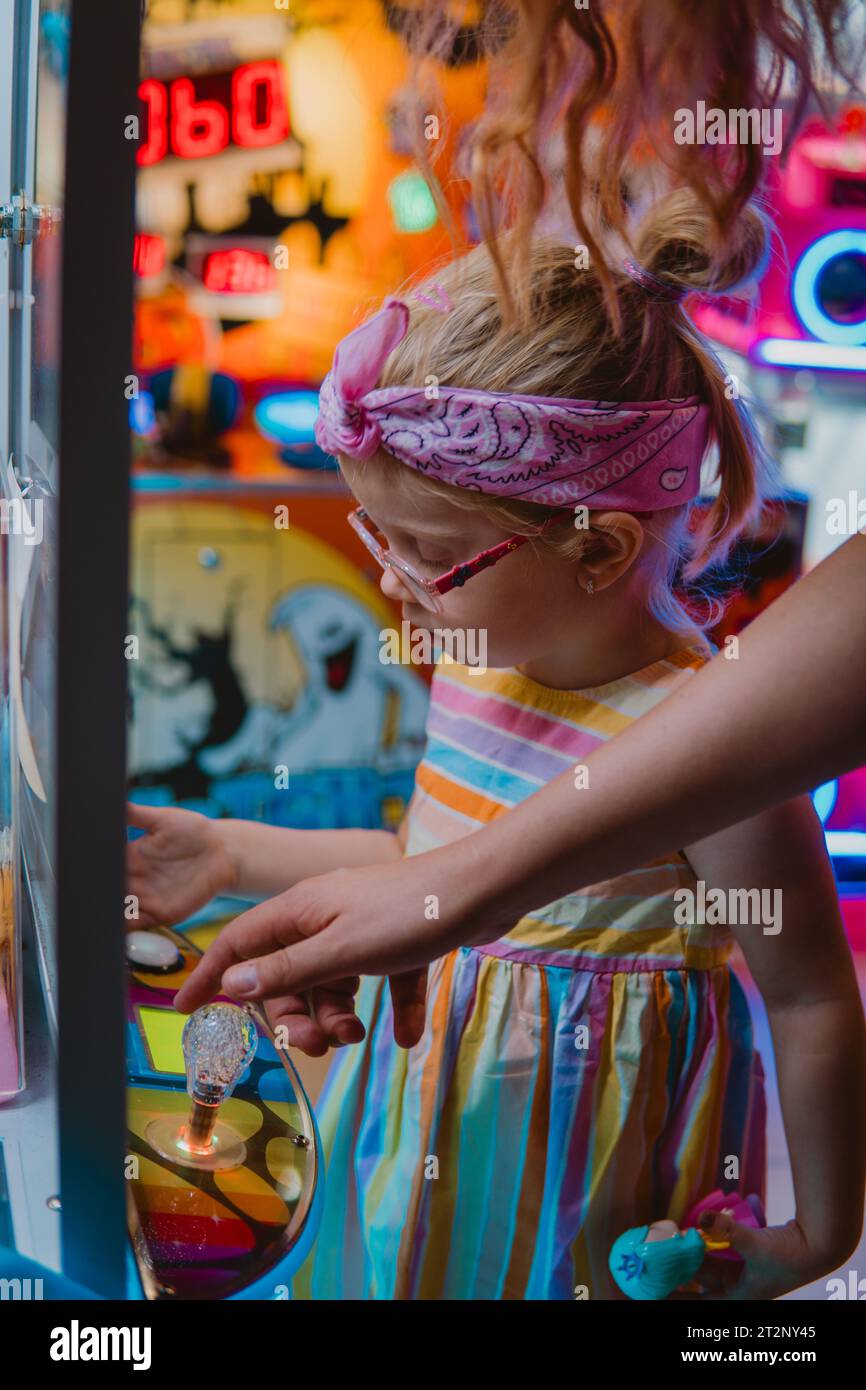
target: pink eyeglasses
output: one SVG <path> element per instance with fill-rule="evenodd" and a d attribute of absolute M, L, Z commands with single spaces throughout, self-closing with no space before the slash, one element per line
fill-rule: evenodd
<path fill-rule="evenodd" d="M 462 585 L 474 575 L 495 564 L 506 555 L 516 550 L 531 538 L 526 536 L 513 536 L 478 554 L 469 561 L 457 565 L 436 579 L 426 578 L 393 551 L 383 546 L 366 524 L 372 520 L 360 506 L 348 515 L 348 521 L 369 551 L 383 569 L 391 568 L 397 573 L 422 606 L 437 614 L 443 611 L 441 596 Z M 572 519 L 572 512 L 553 517 L 544 522 L 538 534 Z"/>

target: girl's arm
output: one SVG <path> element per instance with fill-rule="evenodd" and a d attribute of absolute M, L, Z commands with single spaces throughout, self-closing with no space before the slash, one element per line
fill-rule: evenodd
<path fill-rule="evenodd" d="M 847 1260 L 861 1236 L 866 1175 L 866 1031 L 857 982 L 839 911 L 832 870 L 825 851 L 820 825 L 807 798 L 783 805 L 686 849 L 696 876 L 710 888 L 724 889 L 729 903 L 731 890 L 766 889 L 759 920 L 732 928 L 767 1007 L 776 1060 L 778 1084 L 793 1177 L 796 1208 L 794 1222 L 747 1237 L 745 1287 L 737 1296 L 772 1298 L 828 1273 Z M 752 916 L 758 906 L 753 893 Z"/>
<path fill-rule="evenodd" d="M 303 879 L 338 869 L 390 862 L 402 856 L 400 837 L 390 832 L 360 829 L 326 830 L 302 830 L 270 826 L 247 821 L 226 819 L 214 822 L 214 830 L 234 867 L 234 893 L 241 898 L 275 897 Z"/>
<path fill-rule="evenodd" d="M 127 890 L 136 898 L 138 926 L 182 922 L 216 896 L 256 897 L 282 893 L 310 874 L 322 874 L 337 868 L 389 863 L 400 859 L 403 847 L 398 837 L 383 831 L 352 830 L 312 831 L 274 828 L 240 820 L 218 820 L 185 809 L 128 803 L 128 824 L 145 833 L 127 843 Z"/>

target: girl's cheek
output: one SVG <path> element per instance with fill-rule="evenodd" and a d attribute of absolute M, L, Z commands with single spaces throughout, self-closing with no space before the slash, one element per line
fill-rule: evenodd
<path fill-rule="evenodd" d="M 485 602 L 483 596 L 479 595 L 473 596 L 464 589 L 457 598 L 453 611 L 451 615 L 455 624 L 462 626 L 485 629 L 491 621 L 495 621 L 496 607 L 489 602 Z"/>

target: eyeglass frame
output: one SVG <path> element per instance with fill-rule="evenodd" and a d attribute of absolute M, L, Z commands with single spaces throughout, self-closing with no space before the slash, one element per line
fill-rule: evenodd
<path fill-rule="evenodd" d="M 494 565 L 508 554 L 512 553 L 535 537 L 525 536 L 511 536 L 474 556 L 471 560 L 456 565 L 436 579 L 429 579 L 419 574 L 413 566 L 389 548 L 383 547 L 364 522 L 373 522 L 365 509 L 359 506 L 348 515 L 347 521 L 384 571 L 391 569 L 408 581 L 408 585 L 426 596 L 429 602 L 419 599 L 425 607 L 437 614 L 443 612 L 442 596 L 456 588 L 461 587 L 473 576 Z M 536 535 L 540 535 L 555 526 L 571 520 L 572 512 L 559 516 L 550 517 L 542 525 Z"/>

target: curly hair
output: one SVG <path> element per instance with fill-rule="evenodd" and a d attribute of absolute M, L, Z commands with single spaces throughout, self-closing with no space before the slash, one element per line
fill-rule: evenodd
<path fill-rule="evenodd" d="M 588 0 L 476 0 L 472 3 L 414 0 L 401 9 L 400 31 L 413 56 L 417 99 L 430 100 L 432 60 L 485 56 L 488 64 L 487 108 L 471 135 L 471 181 L 480 230 L 496 266 L 506 319 L 527 313 L 530 292 L 528 270 L 530 241 L 551 190 L 549 155 L 554 132 L 563 140 L 562 184 L 573 223 L 601 276 L 609 309 L 616 313 L 610 266 L 611 233 L 631 247 L 630 215 L 642 180 L 656 181 L 663 192 L 680 186 L 692 189 L 707 212 L 710 262 L 724 260 L 726 240 L 742 209 L 761 186 L 766 156 L 757 143 L 706 145 L 678 144 L 674 137 L 675 113 L 703 99 L 707 109 L 746 110 L 774 108 L 784 99 L 788 141 L 812 100 L 825 107 L 827 82 L 841 80 L 849 91 L 858 91 L 858 65 L 863 55 L 850 26 L 857 0 Z M 417 153 L 447 226 L 454 232 L 454 220 L 433 170 L 429 143 L 419 138 Z M 504 243 L 499 233 L 513 231 Z"/>

